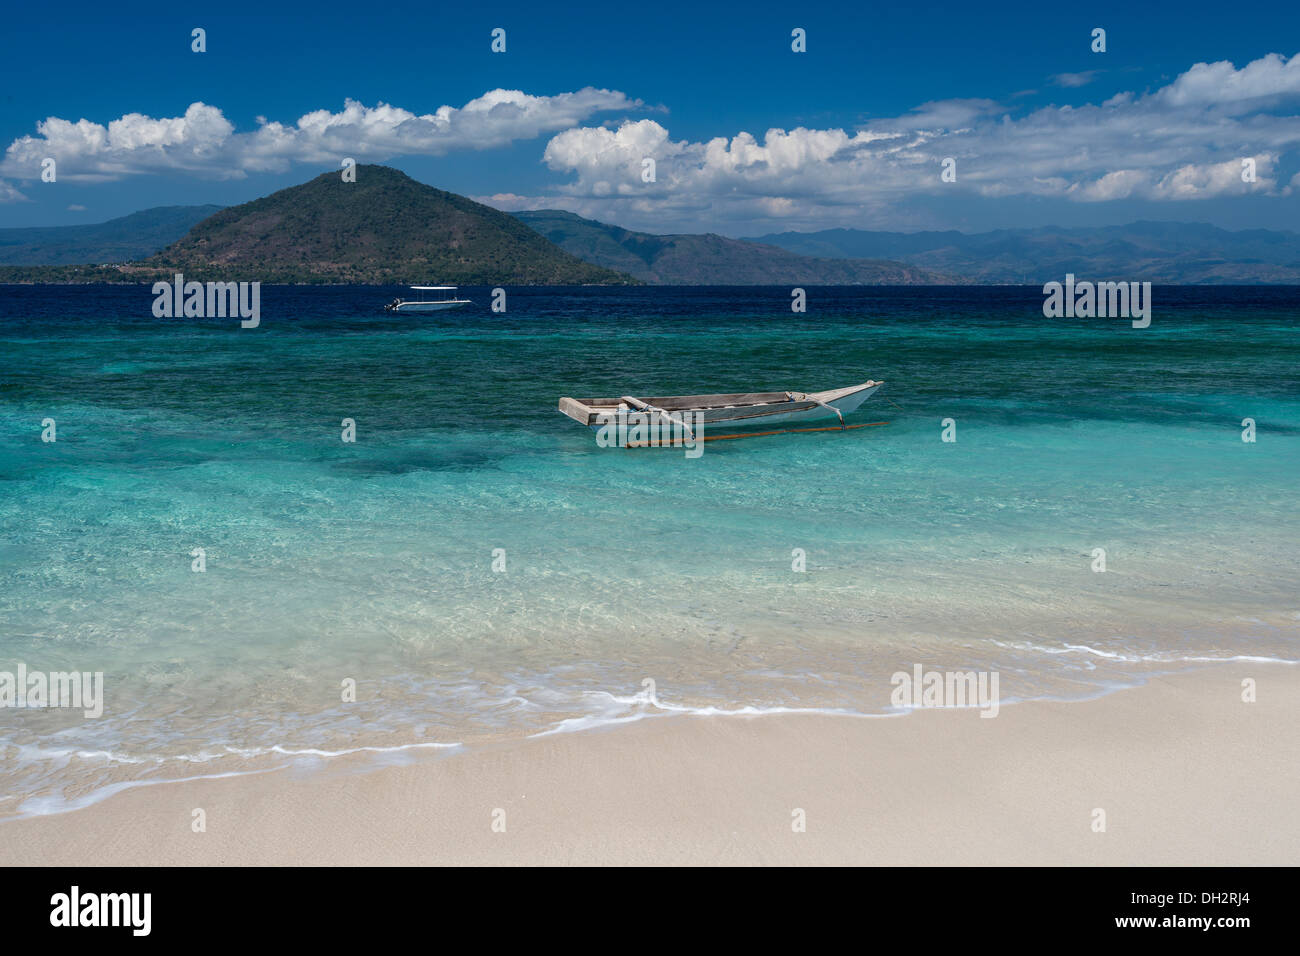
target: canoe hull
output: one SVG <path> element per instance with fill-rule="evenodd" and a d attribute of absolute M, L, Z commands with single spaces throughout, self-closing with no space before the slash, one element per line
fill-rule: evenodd
<path fill-rule="evenodd" d="M 855 411 L 881 387 L 882 382 L 869 381 L 860 385 L 814 393 L 791 393 L 793 400 L 784 392 L 678 396 L 651 396 L 641 400 L 674 416 L 693 423 L 702 421 L 706 429 L 762 428 L 808 422 L 829 420 L 838 424 L 840 414 L 847 415 Z M 597 428 L 623 414 L 635 414 L 636 410 L 618 398 L 588 399 L 561 398 L 558 410 L 582 424 Z"/>

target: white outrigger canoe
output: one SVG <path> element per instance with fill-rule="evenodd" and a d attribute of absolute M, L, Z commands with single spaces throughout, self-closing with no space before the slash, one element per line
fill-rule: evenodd
<path fill-rule="evenodd" d="M 409 301 L 398 298 L 384 307 L 386 311 L 401 312 L 429 312 L 455 308 L 466 304 L 470 304 L 470 300 L 454 298 L 450 299 L 423 301 Z M 422 291 L 447 291 L 456 290 L 456 286 L 411 286 L 411 290 Z"/>
<path fill-rule="evenodd" d="M 563 396 L 559 401 L 559 411 L 582 424 L 598 429 L 613 421 L 639 413 L 658 425 L 684 429 L 687 435 L 702 424 L 705 430 L 781 426 L 832 418 L 831 428 L 852 428 L 844 422 L 844 415 L 857 410 L 884 382 L 869 381 L 857 385 L 811 393 L 789 391 L 694 395 L 574 399 Z"/>

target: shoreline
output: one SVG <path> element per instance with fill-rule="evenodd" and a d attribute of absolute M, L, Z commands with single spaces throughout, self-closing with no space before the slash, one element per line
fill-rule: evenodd
<path fill-rule="evenodd" d="M 1278 663 L 1232 662 L 1147 679 L 1146 683 L 1079 701 L 1030 700 L 1006 705 L 995 719 L 980 719 L 978 709 L 920 709 L 897 721 L 817 714 L 681 716 L 523 738 L 386 767 L 344 757 L 321 772 L 274 771 L 127 788 L 85 808 L 0 822 L 0 862 L 5 865 L 516 864 L 1231 865 L 1294 864 L 1300 860 L 1300 826 L 1292 811 L 1300 797 L 1300 669 Z M 1242 702 L 1242 679 L 1256 680 L 1258 701 Z M 1106 832 L 1092 832 L 1097 809 L 1106 811 Z M 202 810 L 206 831 L 194 831 L 195 810 Z M 795 833 L 801 810 L 807 830 Z"/>
<path fill-rule="evenodd" d="M 618 712 L 600 708 L 564 715 L 564 708 L 539 725 L 492 729 L 464 727 L 439 739 L 411 737 L 401 732 L 368 732 L 329 742 L 224 745 L 224 751 L 199 745 L 197 752 L 166 755 L 71 745 L 61 750 L 89 761 L 70 777 L 63 777 L 63 796 L 51 790 L 0 794 L 0 827 L 9 822 L 75 813 L 96 806 L 119 792 L 157 787 L 170 787 L 198 781 L 275 774 L 324 778 L 337 772 L 363 773 L 435 758 L 512 746 L 557 735 L 599 733 L 670 718 L 753 719 L 776 717 L 821 717 L 863 720 L 906 717 L 936 704 L 880 702 L 881 709 L 864 710 L 855 705 L 829 700 L 821 704 L 688 702 L 681 700 L 661 700 L 643 690 L 624 697 L 605 694 L 619 704 Z M 1237 655 L 1163 662 L 1178 665 L 1172 670 L 1133 671 L 1077 684 L 1073 692 L 999 693 L 993 709 L 1029 703 L 1068 704 L 1087 702 L 1141 687 L 1150 681 L 1201 671 L 1207 666 L 1300 665 L 1300 661 L 1281 658 Z M 94 781 L 90 762 L 96 757 L 108 757 L 113 765 L 185 763 L 198 772 L 177 774 L 111 775 Z M 918 665 L 913 665 L 911 686 L 919 689 Z M 988 706 L 974 700 L 963 707 L 978 711 Z M 939 705 L 940 709 L 959 710 L 964 706 Z M 338 716 L 334 710 L 316 717 Z M 436 697 L 437 687 L 426 691 Z M 879 686 L 887 688 L 882 674 Z"/>

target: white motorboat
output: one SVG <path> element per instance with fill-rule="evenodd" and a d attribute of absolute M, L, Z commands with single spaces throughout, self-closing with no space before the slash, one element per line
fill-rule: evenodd
<path fill-rule="evenodd" d="M 431 312 L 454 308 L 469 304 L 471 300 L 454 298 L 435 300 L 428 300 L 410 301 L 398 298 L 384 307 L 386 311 L 401 312 Z M 452 286 L 410 286 L 413 291 L 453 291 L 458 287 Z"/>

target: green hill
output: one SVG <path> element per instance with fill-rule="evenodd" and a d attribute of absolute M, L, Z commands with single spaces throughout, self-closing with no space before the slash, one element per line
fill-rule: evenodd
<path fill-rule="evenodd" d="M 358 165 L 356 183 L 343 182 L 338 172 L 325 173 L 308 182 L 220 212 L 198 224 L 186 236 L 131 269 L 135 274 L 182 272 L 191 279 L 256 280 L 269 283 L 340 283 L 405 284 L 431 282 L 468 285 L 624 284 L 629 277 L 586 263 L 558 248 L 511 216 L 463 197 L 416 182 L 398 170 L 376 165 Z"/>
<path fill-rule="evenodd" d="M 20 266 L 45 266 L 87 264 L 121 263 L 149 256 L 185 235 L 193 226 L 220 210 L 220 205 L 155 207 L 101 223 L 85 225 L 0 229 L 0 264 Z"/>
<path fill-rule="evenodd" d="M 631 231 L 556 209 L 516 213 L 517 217 L 564 250 L 591 263 L 624 272 L 648 283 L 680 285 L 747 285 L 792 284 L 827 285 L 929 284 L 955 281 L 950 277 L 920 267 L 882 259 L 851 259 L 817 258 L 754 242 L 727 238 L 716 234 L 686 235 L 656 235 Z"/>

